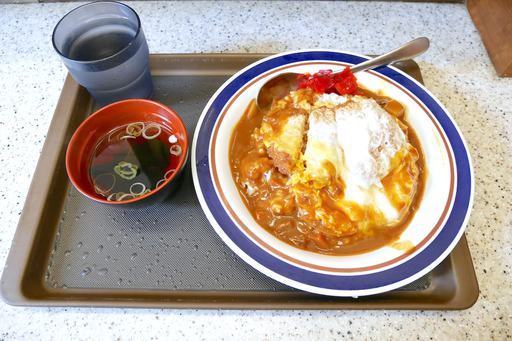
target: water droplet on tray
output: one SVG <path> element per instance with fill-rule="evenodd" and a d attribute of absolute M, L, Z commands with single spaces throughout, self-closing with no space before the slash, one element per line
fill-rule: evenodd
<path fill-rule="evenodd" d="M 121 246 L 121 241 L 118 241 L 115 245 L 116 249 L 117 248 Z"/>
<path fill-rule="evenodd" d="M 104 247 L 102 246 L 104 245 L 99 245 L 97 249 L 97 253 L 101 253 Z"/>
<path fill-rule="evenodd" d="M 97 273 L 97 274 L 102 276 L 107 274 L 108 273 L 108 269 L 106 268 L 102 268 L 98 270 Z"/>
<path fill-rule="evenodd" d="M 136 253 L 132 253 L 130 257 L 131 260 L 133 260 L 139 255 Z"/>
<path fill-rule="evenodd" d="M 92 270 L 90 267 L 87 267 L 83 269 L 80 275 L 83 277 L 84 277 L 90 274 Z"/>
<path fill-rule="evenodd" d="M 89 252 L 84 252 L 82 256 L 82 260 L 83 258 L 84 260 L 88 258 L 89 254 Z"/>
<path fill-rule="evenodd" d="M 78 242 L 77 244 L 77 248 L 81 248 L 83 245 L 83 243 L 82 242 Z"/>
<path fill-rule="evenodd" d="M 64 252 L 64 256 L 67 257 L 71 255 L 72 253 L 72 251 L 71 250 L 67 250 Z"/>

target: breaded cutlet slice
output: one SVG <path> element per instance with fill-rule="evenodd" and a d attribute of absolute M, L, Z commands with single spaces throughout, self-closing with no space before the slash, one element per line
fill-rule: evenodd
<path fill-rule="evenodd" d="M 286 175 L 290 175 L 300 159 L 303 142 L 304 133 L 306 128 L 306 114 L 299 112 L 288 115 L 279 115 L 278 124 L 275 124 L 276 118 L 273 118 L 273 124 L 264 118 L 261 128 L 261 132 L 263 136 L 263 141 L 267 149 L 268 154 L 272 159 L 275 167 L 282 173 Z"/>

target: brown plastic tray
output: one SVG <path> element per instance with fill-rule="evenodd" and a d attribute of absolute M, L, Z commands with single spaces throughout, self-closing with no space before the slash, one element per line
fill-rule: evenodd
<path fill-rule="evenodd" d="M 229 250 L 216 235 L 201 210 L 193 189 L 189 165 L 178 193 L 157 206 L 146 209 L 126 211 L 96 204 L 80 195 L 69 183 L 65 170 L 64 159 L 67 144 L 74 130 L 95 107 L 88 93 L 68 76 L 64 85 L 13 241 L 1 281 L 1 291 L 4 301 L 13 305 L 52 306 L 90 306 L 180 308 L 277 309 L 467 309 L 478 299 L 479 290 L 469 250 L 464 235 L 448 258 L 426 276 L 402 288 L 378 295 L 359 298 L 341 298 L 322 296 L 296 290 L 276 282 L 252 269 Z M 150 56 L 155 85 L 155 99 L 173 107 L 183 115 L 191 137 L 202 108 L 219 85 L 231 75 L 245 66 L 265 56 L 260 54 L 164 54 Z M 422 82 L 420 69 L 414 61 L 404 61 L 397 66 Z"/>

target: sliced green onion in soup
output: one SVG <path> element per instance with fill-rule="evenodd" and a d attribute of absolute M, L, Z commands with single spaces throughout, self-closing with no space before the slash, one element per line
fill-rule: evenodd
<path fill-rule="evenodd" d="M 162 130 L 161 126 L 158 124 L 154 123 L 150 123 L 144 128 L 142 132 L 142 136 L 148 140 L 154 139 L 160 135 Z M 156 130 L 153 132 L 151 132 L 151 130 Z"/>
<path fill-rule="evenodd" d="M 119 197 L 118 201 L 121 201 L 135 198 L 135 195 L 134 195 L 130 193 L 125 193 Z"/>
<path fill-rule="evenodd" d="M 114 170 L 116 174 L 117 174 L 122 178 L 127 180 L 131 180 L 137 176 L 138 168 L 137 166 L 129 162 L 121 161 L 115 167 L 114 165 Z"/>
<path fill-rule="evenodd" d="M 127 134 L 132 136 L 137 137 L 141 135 L 145 128 L 145 124 L 142 122 L 136 122 L 129 124 L 126 128 L 126 132 Z"/>
<path fill-rule="evenodd" d="M 105 196 L 114 188 L 116 181 L 116 179 L 113 173 L 104 173 L 97 176 L 93 179 L 93 185 L 96 193 Z"/>
<path fill-rule="evenodd" d="M 170 169 L 172 170 L 168 170 L 164 175 L 164 179 L 162 180 L 166 180 L 173 175 L 176 171 L 175 169 Z"/>
<path fill-rule="evenodd" d="M 117 201 L 118 201 L 122 200 L 120 198 L 124 195 L 128 193 L 122 192 L 117 192 L 114 198 L 116 202 Z"/>
<path fill-rule="evenodd" d="M 129 189 L 130 193 L 131 194 L 135 196 L 140 196 L 144 194 L 146 190 L 146 186 L 142 183 L 140 182 L 136 182 L 131 185 Z M 136 192 L 136 190 L 138 186 L 140 189 L 141 190 Z"/>
<path fill-rule="evenodd" d="M 111 132 L 108 135 L 107 142 L 110 142 L 111 140 L 115 140 L 114 134 L 115 135 L 119 135 L 119 131 L 117 130 L 115 130 Z"/>
<path fill-rule="evenodd" d="M 180 156 L 182 152 L 182 149 L 180 145 L 179 144 L 175 144 L 170 147 L 170 154 L 174 155 L 175 156 Z"/>

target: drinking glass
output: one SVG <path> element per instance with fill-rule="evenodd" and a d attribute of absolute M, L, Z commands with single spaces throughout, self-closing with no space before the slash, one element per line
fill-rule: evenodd
<path fill-rule="evenodd" d="M 65 15 L 57 24 L 53 32 L 52 40 L 55 49 L 58 53 L 74 79 L 88 90 L 98 103 L 103 105 L 124 99 L 133 98 L 150 98 L 153 93 L 153 86 L 149 66 L 149 52 L 147 44 L 138 15 L 133 9 L 122 3 L 111 1 L 99 1 L 80 6 Z"/>

